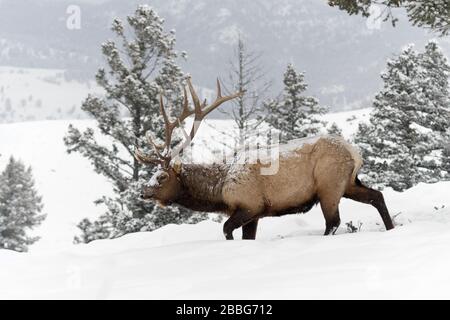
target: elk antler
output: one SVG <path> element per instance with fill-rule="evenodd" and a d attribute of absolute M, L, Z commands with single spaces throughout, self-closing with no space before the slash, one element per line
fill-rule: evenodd
<path fill-rule="evenodd" d="M 237 97 L 242 96 L 243 92 L 238 92 L 228 96 L 222 96 L 220 83 L 217 78 L 217 96 L 215 101 L 207 107 L 206 100 L 201 104 L 189 77 L 187 82 L 189 90 L 194 106 L 194 110 L 190 109 L 187 94 L 186 88 L 183 89 L 184 95 L 182 111 L 179 117 L 173 122 L 170 121 L 165 109 L 162 94 L 160 96 L 160 109 L 165 125 L 165 141 L 163 146 L 155 144 L 150 135 L 147 135 L 148 142 L 152 145 L 158 158 L 153 157 L 146 155 L 137 149 L 135 155 L 139 162 L 150 164 L 161 163 L 166 167 L 168 167 L 172 158 L 182 152 L 184 148 L 188 146 L 196 134 L 202 120 L 211 112 L 222 104 Z M 170 151 L 170 147 L 173 131 L 178 125 L 183 131 L 186 140 L 174 150 Z M 181 124 L 185 119 L 194 114 L 194 120 L 190 134 L 187 134 L 182 127 Z"/>

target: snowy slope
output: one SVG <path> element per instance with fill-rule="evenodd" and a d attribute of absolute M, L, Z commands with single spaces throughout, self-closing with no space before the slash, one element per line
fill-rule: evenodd
<path fill-rule="evenodd" d="M 81 82 L 67 79 L 66 71 L 62 70 L 50 69 L 18 68 L 10 67 L 0 67 L 0 123 L 16 122 L 21 121 L 53 119 L 67 119 L 86 118 L 86 114 L 80 110 L 81 103 L 89 93 L 101 93 L 100 88 L 92 81 Z"/>
<path fill-rule="evenodd" d="M 66 134 L 69 123 L 73 123 L 81 129 L 93 123 L 89 121 L 38 121 L 34 122 L 7 124 L 0 124 L 0 170 L 3 170 L 10 155 L 22 160 L 27 165 L 32 167 L 37 190 L 43 196 L 44 208 L 47 218 L 40 227 L 35 230 L 35 234 L 41 236 L 41 240 L 31 247 L 51 249 L 71 243 L 76 231 L 76 224 L 84 217 L 94 217 L 102 212 L 102 208 L 94 205 L 93 201 L 101 196 L 110 194 L 111 189 L 106 179 L 94 173 L 89 162 L 77 154 L 67 155 L 62 136 Z"/>
<path fill-rule="evenodd" d="M 448 194 L 450 182 L 433 185 L 421 185 L 403 194 L 386 191 L 386 199 L 392 213 L 403 212 L 396 220 L 404 225 L 385 233 L 375 209 L 345 200 L 341 206 L 342 221 L 363 222 L 361 232 L 350 234 L 342 226 L 336 236 L 322 237 L 324 221 L 317 207 L 309 214 L 263 219 L 256 241 L 224 241 L 221 232 L 221 225 L 210 220 L 194 225 L 170 225 L 150 233 L 131 234 L 115 240 L 97 241 L 88 245 L 75 246 L 55 253 L 39 254 L 22 254 L 5 251 L 0 252 L 0 298 L 98 298 L 211 299 L 215 298 L 232 299 L 355 298 L 449 298 L 450 269 L 450 201 Z M 446 207 L 437 210 L 433 206 Z"/>
<path fill-rule="evenodd" d="M 39 192 L 43 195 L 47 220 L 34 232 L 43 238 L 30 248 L 30 253 L 21 254 L 4 250 L 0 252 L 0 298 L 271 298 L 449 298 L 450 238 L 449 228 L 450 216 L 449 182 L 429 185 L 422 184 L 404 193 L 385 190 L 386 202 L 399 227 L 386 233 L 377 212 L 372 207 L 343 199 L 340 207 L 342 223 L 335 237 L 323 237 L 324 220 L 318 206 L 307 214 L 262 219 L 256 241 L 223 241 L 222 224 L 211 221 L 205 221 L 196 225 L 170 225 L 149 233 L 131 234 L 115 240 L 97 241 L 87 245 L 72 246 L 73 235 L 77 232 L 75 225 L 84 217 L 93 218 L 104 210 L 92 204 L 97 197 L 112 192 L 107 181 L 94 173 L 88 161 L 75 154 L 67 155 L 62 140 L 69 122 L 80 128 L 95 124 L 88 120 L 66 121 L 61 120 L 0 125 L 0 168 L 2 169 L 11 153 L 32 166 Z M 369 109 L 325 115 L 326 121 L 338 123 L 348 138 L 355 132 L 358 122 L 367 120 Z M 211 126 L 203 125 L 199 131 L 197 141 L 210 140 L 209 149 L 219 146 L 209 139 L 214 133 L 213 126 L 222 131 L 230 126 L 229 122 L 221 120 L 208 120 Z M 350 221 L 361 228 L 360 232 L 351 234 L 347 232 L 346 223 Z M 235 231 L 235 237 L 240 238 L 239 231 Z"/>

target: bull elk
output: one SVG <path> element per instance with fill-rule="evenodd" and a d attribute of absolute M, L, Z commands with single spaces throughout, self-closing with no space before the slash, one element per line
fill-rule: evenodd
<path fill-rule="evenodd" d="M 283 215 L 293 213 L 307 212 L 316 204 L 320 203 L 326 224 L 325 235 L 334 234 L 340 223 L 338 204 L 343 197 L 371 205 L 377 209 L 387 230 L 394 228 L 393 224 L 381 192 L 365 187 L 358 178 L 357 174 L 362 164 L 362 159 L 358 152 L 342 138 L 331 136 L 322 136 L 294 141 L 282 146 L 287 152 L 280 152 L 278 173 L 271 175 L 261 175 L 262 162 L 239 164 L 184 164 L 172 160 L 176 154 L 188 145 L 197 132 L 198 126 L 205 116 L 225 102 L 240 96 L 241 92 L 222 97 L 219 80 L 217 83 L 217 99 L 209 106 L 206 102 L 201 103 L 189 78 L 187 82 L 194 108 L 190 109 L 186 89 L 184 89 L 184 100 L 181 114 L 176 120 L 171 122 L 165 110 L 162 94 L 160 98 L 160 108 L 165 124 L 165 142 L 163 146 L 156 144 L 152 138 L 148 136 L 149 142 L 155 150 L 155 155 L 144 154 L 138 148 L 135 153 L 136 158 L 143 164 L 159 164 L 161 167 L 143 188 L 142 199 L 155 200 L 164 205 L 175 203 L 196 211 L 209 212 L 222 212 L 229 216 L 223 227 L 226 239 L 231 240 L 235 229 L 243 227 L 243 239 L 255 239 L 258 221 L 262 217 Z M 189 135 L 185 131 L 186 141 L 174 151 L 170 150 L 173 130 L 192 114 L 195 120 Z"/>

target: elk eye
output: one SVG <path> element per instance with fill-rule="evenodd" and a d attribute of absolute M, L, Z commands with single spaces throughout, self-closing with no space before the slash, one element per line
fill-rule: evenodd
<path fill-rule="evenodd" d="M 163 173 L 165 174 L 161 174 L 160 177 L 159 175 L 157 179 L 159 183 L 161 183 L 165 181 L 169 178 L 169 175 L 167 173 Z"/>

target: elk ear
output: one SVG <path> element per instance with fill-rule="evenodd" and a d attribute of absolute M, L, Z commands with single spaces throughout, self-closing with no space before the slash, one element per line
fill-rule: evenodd
<path fill-rule="evenodd" d="M 179 158 L 177 158 L 174 160 L 173 169 L 178 176 L 181 172 L 182 168 L 182 164 Z"/>

